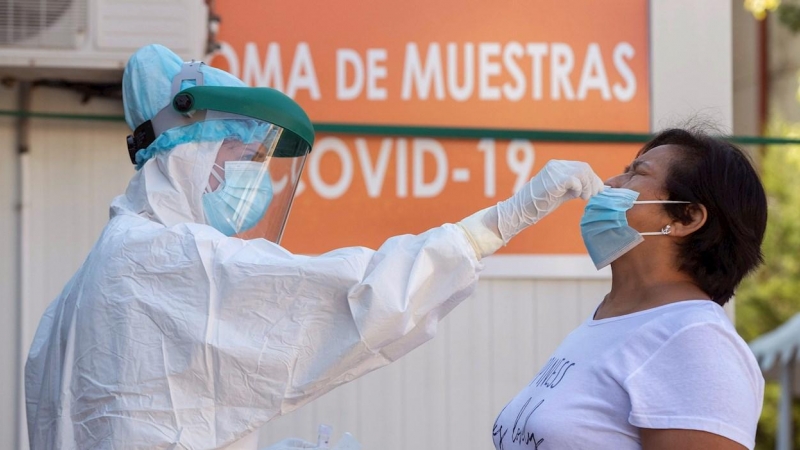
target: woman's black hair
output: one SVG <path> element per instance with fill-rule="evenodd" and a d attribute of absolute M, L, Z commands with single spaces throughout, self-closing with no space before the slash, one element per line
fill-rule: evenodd
<path fill-rule="evenodd" d="M 697 285 L 717 303 L 723 305 L 731 298 L 741 279 L 763 262 L 761 247 L 767 223 L 767 201 L 765 191 L 750 160 L 741 149 L 722 139 L 712 137 L 701 131 L 690 129 L 668 129 L 659 133 L 640 150 L 639 155 L 662 145 L 672 145 L 681 149 L 680 156 L 672 161 L 664 186 L 670 200 L 688 201 L 693 204 L 664 204 L 665 209 L 673 219 L 686 223 L 690 222 L 692 209 L 698 204 L 705 206 L 707 213 L 706 222 L 701 228 L 686 237 L 679 245 L 679 270 L 691 276 Z"/>

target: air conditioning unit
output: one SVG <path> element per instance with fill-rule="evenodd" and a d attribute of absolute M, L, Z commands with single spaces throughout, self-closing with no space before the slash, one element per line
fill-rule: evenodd
<path fill-rule="evenodd" d="M 118 80 L 128 59 L 135 50 L 147 44 L 158 43 L 170 48 L 186 60 L 204 59 L 208 33 L 208 10 L 205 0 L 0 0 L 0 78 L 10 77 L 20 79 L 59 78 L 85 81 Z"/>

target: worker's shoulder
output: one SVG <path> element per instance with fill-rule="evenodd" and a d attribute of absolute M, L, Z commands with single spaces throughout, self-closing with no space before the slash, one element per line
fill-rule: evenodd
<path fill-rule="evenodd" d="M 172 226 L 167 226 L 145 217 L 130 214 L 113 217 L 103 231 L 91 255 L 106 259 L 115 259 L 122 256 L 125 261 L 144 259 L 150 261 L 168 259 L 178 259 L 190 257 L 200 251 L 208 253 L 214 253 L 221 242 L 231 239 L 209 226 L 195 223 L 179 223 Z"/>

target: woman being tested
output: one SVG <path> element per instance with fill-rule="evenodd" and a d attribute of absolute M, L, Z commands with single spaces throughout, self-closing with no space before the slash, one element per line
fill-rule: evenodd
<path fill-rule="evenodd" d="M 291 411 L 336 387 L 395 360 L 434 336 L 438 321 L 474 290 L 483 257 L 492 253 L 518 233 L 572 198 L 588 198 L 602 189 L 602 182 L 585 163 L 551 161 L 513 197 L 454 224 L 446 224 L 421 234 L 393 237 L 378 249 L 346 248 L 315 257 L 294 255 L 278 245 L 301 172 L 315 135 L 308 117 L 293 100 L 268 88 L 250 88 L 225 72 L 197 63 L 185 63 L 163 46 L 148 46 L 136 52 L 127 65 L 123 80 L 124 114 L 134 133 L 128 140 L 130 155 L 138 169 L 124 194 L 112 201 L 110 221 L 80 269 L 44 313 L 32 344 L 25 373 L 28 428 L 31 449 L 256 449 L 259 427 L 274 417 Z"/>
<path fill-rule="evenodd" d="M 767 207 L 765 194 L 756 172 L 742 151 L 730 144 L 697 132 L 675 129 L 662 132 L 646 144 L 629 167 L 605 183 L 610 186 L 589 201 L 580 225 L 585 245 L 598 269 L 611 263 L 612 287 L 592 316 L 568 336 L 533 380 L 501 411 L 493 427 L 493 441 L 498 450 L 534 449 L 695 450 L 753 448 L 756 426 L 761 410 L 764 382 L 756 360 L 725 314 L 722 305 L 729 301 L 742 278 L 763 262 L 760 248 L 766 227 Z"/>

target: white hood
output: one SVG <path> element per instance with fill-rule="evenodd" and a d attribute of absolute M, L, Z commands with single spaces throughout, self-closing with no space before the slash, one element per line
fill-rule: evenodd
<path fill-rule="evenodd" d="M 203 212 L 202 199 L 217 152 L 222 142 L 214 142 L 192 143 L 180 144 L 170 151 L 157 154 L 145 164 L 133 177 L 124 196 L 117 197 L 112 204 L 112 217 L 121 211 L 130 211 L 168 227 L 184 223 L 207 223 Z"/>

